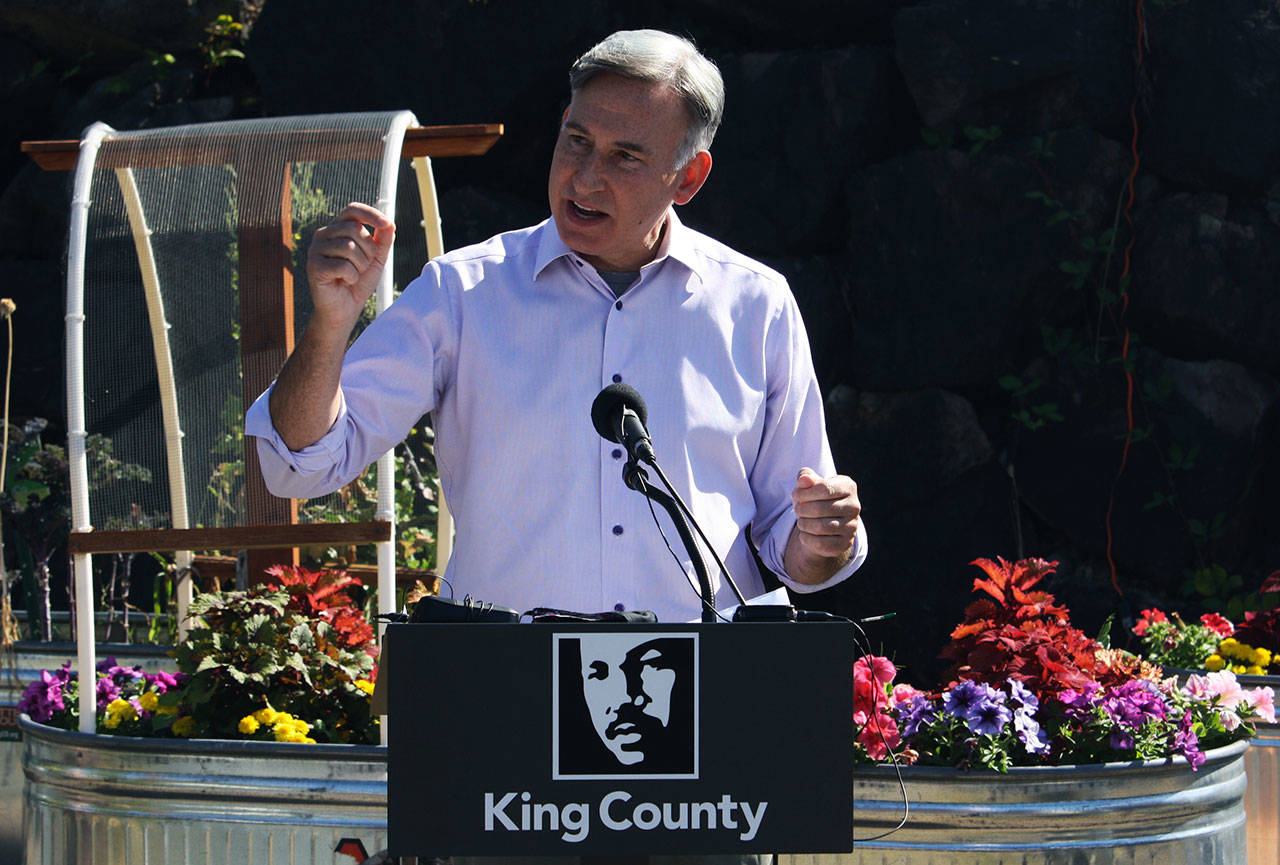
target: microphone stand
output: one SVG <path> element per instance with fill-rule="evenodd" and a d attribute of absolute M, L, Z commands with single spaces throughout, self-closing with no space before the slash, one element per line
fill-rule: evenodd
<path fill-rule="evenodd" d="M 716 622 L 715 593 L 711 585 L 708 570 L 700 549 L 697 545 L 687 519 L 673 497 L 664 491 L 648 484 L 648 474 L 632 456 L 623 466 L 623 479 L 626 486 L 640 493 L 650 500 L 659 504 L 669 515 L 689 555 L 697 577 L 702 599 L 702 623 L 712 623 Z"/>

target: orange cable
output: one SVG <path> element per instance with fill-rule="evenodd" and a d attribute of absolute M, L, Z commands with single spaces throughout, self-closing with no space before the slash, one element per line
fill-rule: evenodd
<path fill-rule="evenodd" d="M 1139 128 L 1138 116 L 1139 84 L 1143 55 L 1145 32 L 1143 13 L 1143 0 L 1136 0 L 1135 7 L 1136 29 L 1136 52 L 1134 74 L 1134 93 L 1130 108 L 1132 134 L 1131 139 L 1132 167 L 1126 182 L 1126 199 L 1123 214 L 1129 235 L 1124 251 L 1122 271 L 1120 275 L 1120 310 L 1117 323 L 1122 332 L 1121 360 L 1126 382 L 1126 432 L 1119 465 L 1109 496 L 1106 518 L 1106 553 L 1112 585 L 1119 596 L 1124 595 L 1118 581 L 1117 569 L 1113 553 L 1114 536 L 1112 522 L 1117 488 L 1126 467 L 1135 429 L 1133 405 L 1134 389 L 1134 375 L 1129 363 L 1130 332 L 1124 320 L 1130 297 L 1125 281 L 1131 271 L 1131 255 L 1134 244 L 1132 212 L 1135 196 L 1134 186 L 1140 163 L 1138 146 Z"/>

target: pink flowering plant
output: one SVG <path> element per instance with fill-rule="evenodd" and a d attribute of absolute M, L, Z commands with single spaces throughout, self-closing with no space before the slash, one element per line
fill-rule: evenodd
<path fill-rule="evenodd" d="M 118 735 L 373 744 L 379 740 L 378 721 L 370 702 L 376 671 L 374 632 L 356 601 L 361 581 L 341 571 L 314 572 L 299 568 L 272 570 L 273 581 L 246 591 L 199 594 L 191 603 L 189 636 L 172 651 L 179 672 L 150 674 L 106 659 L 97 665 L 97 732 Z M 18 708 L 36 722 L 71 730 L 79 729 L 79 684 L 69 662 L 57 670 L 45 671 L 25 689 Z"/>
<path fill-rule="evenodd" d="M 152 735 L 171 724 L 173 709 L 161 706 L 161 697 L 181 687 L 186 676 L 167 672 L 147 673 L 137 666 L 121 667 L 112 656 L 98 661 L 96 667 L 97 727 L 101 732 L 137 736 Z M 43 670 L 39 678 L 26 688 L 18 703 L 18 710 L 40 723 L 67 729 L 79 729 L 79 682 L 69 660 L 55 671 Z"/>
<path fill-rule="evenodd" d="M 1005 771 L 1013 767 L 1162 759 L 1182 755 L 1194 770 L 1204 763 L 1204 752 L 1252 736 L 1255 721 L 1275 722 L 1274 691 L 1270 688 L 1244 689 L 1229 670 L 1191 677 L 1184 686 L 1134 656 L 1105 647 L 1070 626 L 1067 610 L 1033 587 L 1054 565 L 1038 559 L 1017 562 L 978 560 L 988 578 L 975 580 L 975 588 L 994 598 L 971 605 L 944 655 L 956 661 L 948 686 L 928 691 L 895 681 L 897 670 L 887 658 L 865 657 L 854 663 L 855 758 L 864 762 L 884 761 L 892 752 L 901 763 Z"/>

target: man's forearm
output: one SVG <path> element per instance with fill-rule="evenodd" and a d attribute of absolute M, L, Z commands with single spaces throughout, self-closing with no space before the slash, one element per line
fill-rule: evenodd
<path fill-rule="evenodd" d="M 327 326 L 322 322 L 313 320 L 301 337 L 294 351 L 286 361 L 273 387 L 269 402 L 272 424 L 290 450 L 297 451 L 317 442 L 332 426 L 339 410 L 339 391 L 343 358 L 351 327 Z"/>

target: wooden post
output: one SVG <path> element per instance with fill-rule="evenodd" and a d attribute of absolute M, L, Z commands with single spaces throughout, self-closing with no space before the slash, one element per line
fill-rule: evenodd
<path fill-rule="evenodd" d="M 246 408 L 269 386 L 295 344 L 293 280 L 291 270 L 293 243 L 290 171 L 286 154 L 273 152 L 268 159 L 240 160 L 236 162 L 238 197 L 238 257 L 241 351 L 244 404 Z M 255 438 L 244 437 L 245 488 L 248 519 L 251 524 L 297 523 L 297 501 L 275 497 L 267 491 L 259 466 Z M 250 586 L 262 583 L 268 566 L 298 564 L 300 559 L 298 548 L 248 549 L 248 577 Z"/>

